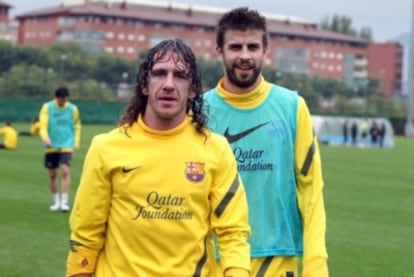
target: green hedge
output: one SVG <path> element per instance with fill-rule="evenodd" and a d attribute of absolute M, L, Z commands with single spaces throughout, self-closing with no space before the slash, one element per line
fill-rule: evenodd
<path fill-rule="evenodd" d="M 79 107 L 82 123 L 93 124 L 112 124 L 117 122 L 121 113 L 126 105 L 125 103 L 111 102 L 90 102 L 76 101 L 75 104 Z M 2 122 L 6 121 L 17 122 L 28 122 L 35 116 L 37 116 L 43 103 L 49 100 L 37 100 L 25 98 L 0 98 L 0 121 Z"/>

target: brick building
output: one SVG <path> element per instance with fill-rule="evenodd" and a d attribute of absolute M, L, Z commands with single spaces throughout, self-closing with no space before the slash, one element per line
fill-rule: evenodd
<path fill-rule="evenodd" d="M 122 56 L 129 59 L 136 59 L 139 52 L 144 49 L 151 47 L 163 39 L 171 37 L 181 37 L 193 50 L 196 54 L 208 60 L 215 59 L 215 38 L 214 29 L 218 18 L 226 10 L 216 8 L 166 3 L 135 0 L 133 4 L 127 2 L 117 3 L 85 0 L 78 4 L 64 5 L 33 11 L 15 16 L 19 23 L 18 38 L 18 44 L 29 45 L 47 46 L 57 42 L 76 42 L 88 50 L 95 53 L 107 53 Z M 318 28 L 317 24 L 293 17 L 264 14 L 267 18 L 270 37 L 269 42 L 269 51 L 265 64 L 282 72 L 298 73 L 310 76 L 318 76 L 342 80 L 352 85 L 357 86 L 364 83 L 369 76 L 368 70 L 369 42 L 363 39 L 323 30 Z"/>
<path fill-rule="evenodd" d="M 375 43 L 369 44 L 368 51 L 368 59 L 369 61 L 368 70 L 371 76 L 380 81 L 380 91 L 382 91 L 385 96 L 392 96 L 396 94 L 400 94 L 402 90 L 402 47 L 399 43 L 393 42 L 389 42 L 387 43 Z"/>
<path fill-rule="evenodd" d="M 0 39 L 2 39 L 10 41 L 15 41 L 15 35 L 16 25 L 11 22 L 9 18 L 9 10 L 13 7 L 4 1 L 0 0 Z"/>

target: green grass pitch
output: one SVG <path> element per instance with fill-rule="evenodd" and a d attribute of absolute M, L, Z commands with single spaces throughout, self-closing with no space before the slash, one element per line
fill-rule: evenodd
<path fill-rule="evenodd" d="M 325 184 L 325 199 L 327 215 L 327 244 L 329 255 L 330 275 L 334 277 L 347 277 L 351 276 L 366 277 L 393 277 L 414 276 L 412 262 L 414 255 L 414 243 L 412 238 L 414 233 L 414 140 L 397 137 L 395 149 L 366 149 L 347 147 L 333 147 L 321 145 L 321 150 Z M 52 277 L 64 276 L 66 257 L 69 244 L 68 213 L 52 212 L 48 210 L 51 200 L 46 171 L 43 167 L 43 152 L 39 138 L 20 137 L 18 149 L 14 151 L 0 151 L 0 276 L 11 277 L 35 276 Z M 81 149 L 75 153 L 72 164 L 72 182 L 70 199 L 72 203 L 80 175 L 83 159 L 91 139 L 95 134 L 110 130 L 113 126 L 103 125 L 83 125 Z M 28 124 L 14 124 L 19 131 L 28 129 Z"/>

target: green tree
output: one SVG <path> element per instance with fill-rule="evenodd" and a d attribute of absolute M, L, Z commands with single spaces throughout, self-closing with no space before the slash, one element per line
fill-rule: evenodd
<path fill-rule="evenodd" d="M 363 27 L 359 32 L 352 26 L 352 18 L 348 16 L 344 15 L 340 15 L 334 14 L 333 17 L 326 16 L 320 24 L 321 29 L 334 32 L 357 37 L 371 41 L 372 39 L 372 33 L 371 28 L 367 27 Z"/>
<path fill-rule="evenodd" d="M 0 40 L 0 72 L 8 71 L 11 68 L 15 61 L 15 49 L 13 46 L 10 42 L 4 40 Z"/>
<path fill-rule="evenodd" d="M 217 85 L 217 83 L 222 76 L 223 74 L 223 68 L 221 64 L 217 61 L 208 61 L 204 59 L 198 57 L 197 62 L 197 63 L 201 77 L 202 83 L 202 87 L 204 91 L 213 88 Z"/>

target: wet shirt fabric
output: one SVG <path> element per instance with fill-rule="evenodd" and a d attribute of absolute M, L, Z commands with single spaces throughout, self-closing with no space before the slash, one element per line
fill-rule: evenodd
<path fill-rule="evenodd" d="M 74 273 L 94 271 L 97 277 L 124 276 L 223 276 L 213 267 L 214 251 L 212 240 L 212 231 L 217 234 L 221 250 L 225 259 L 223 263 L 225 268 L 234 267 L 249 269 L 249 246 L 246 240 L 250 232 L 247 215 L 247 204 L 243 185 L 238 175 L 237 168 L 230 146 L 222 136 L 208 132 L 206 137 L 196 132 L 189 118 L 176 128 L 166 131 L 158 131 L 149 129 L 140 118 L 127 131 L 122 127 L 105 134 L 97 135 L 93 140 L 85 160 L 82 176 L 70 220 L 72 248 L 68 257 L 67 276 Z"/>

